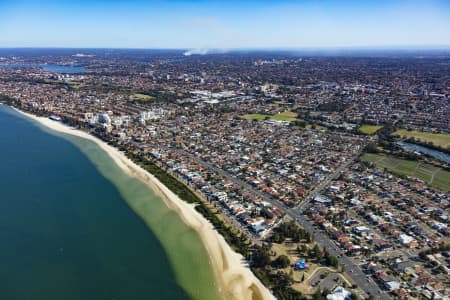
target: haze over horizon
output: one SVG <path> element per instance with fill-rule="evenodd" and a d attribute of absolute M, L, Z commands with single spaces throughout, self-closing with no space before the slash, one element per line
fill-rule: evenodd
<path fill-rule="evenodd" d="M 112 1 L 100 0 L 64 1 L 48 0 L 38 1 L 25 0 L 13 1 L 0 1 L 0 47 L 53 47 L 76 48 L 162 48 L 197 49 L 201 52 L 207 49 L 256 49 L 260 48 L 275 49 L 353 48 L 421 48 L 450 48 L 450 2 L 438 0 L 422 1 L 383 0 L 379 1 L 340 1 L 335 0 L 317 1 L 286 1 L 205 1 L 201 0 L 151 1 Z"/>

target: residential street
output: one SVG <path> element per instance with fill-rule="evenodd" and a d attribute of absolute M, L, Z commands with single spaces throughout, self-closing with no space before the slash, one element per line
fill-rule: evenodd
<path fill-rule="evenodd" d="M 275 199 L 269 195 L 257 190 L 249 184 L 240 179 L 233 176 L 222 169 L 200 159 L 194 155 L 184 150 L 171 148 L 171 150 L 190 157 L 200 164 L 208 168 L 212 169 L 233 182 L 241 186 L 270 203 L 279 207 L 289 216 L 296 221 L 307 231 L 313 236 L 315 241 L 323 248 L 327 250 L 331 255 L 338 257 L 339 266 L 344 266 L 346 274 L 368 295 L 372 295 L 377 299 L 390 299 L 378 286 L 373 280 L 366 276 L 359 267 L 355 264 L 343 253 L 337 247 L 330 238 L 313 227 L 312 223 L 307 219 L 303 213 L 305 209 L 313 198 L 322 191 L 332 180 L 336 178 L 354 162 L 358 155 L 356 155 L 350 160 L 341 165 L 336 171 L 331 174 L 314 189 L 302 203 L 295 208 L 290 208 Z"/>

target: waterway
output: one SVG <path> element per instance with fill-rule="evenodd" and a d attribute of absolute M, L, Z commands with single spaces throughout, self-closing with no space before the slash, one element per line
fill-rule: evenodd
<path fill-rule="evenodd" d="M 158 196 L 144 184 L 121 171 L 107 154 L 94 143 L 84 139 L 54 132 L 19 114 L 5 105 L 0 105 L 0 237 L 0 299 L 183 299 L 220 299 L 218 289 L 207 253 L 197 233 L 185 225 L 176 213 L 169 209 Z"/>
<path fill-rule="evenodd" d="M 405 142 L 398 142 L 399 145 L 405 150 L 409 151 L 413 151 L 428 155 L 435 158 L 448 164 L 450 164 L 450 155 L 443 152 L 428 148 L 423 146 Z"/>
<path fill-rule="evenodd" d="M 0 68 L 18 69 L 19 68 L 40 68 L 50 72 L 65 74 L 80 74 L 85 72 L 85 68 L 82 66 L 72 65 L 68 65 L 46 64 L 0 64 Z"/>

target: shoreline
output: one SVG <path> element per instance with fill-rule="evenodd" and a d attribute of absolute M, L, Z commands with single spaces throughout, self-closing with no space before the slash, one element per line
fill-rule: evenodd
<path fill-rule="evenodd" d="M 54 121 L 44 117 L 39 117 L 12 107 L 16 111 L 23 115 L 36 121 L 40 124 L 57 132 L 72 135 L 92 141 L 110 156 L 120 169 L 128 175 L 136 178 L 140 180 L 161 197 L 164 202 L 168 207 L 176 212 L 185 224 L 195 230 L 199 235 L 210 257 L 212 268 L 219 286 L 219 292 L 226 299 L 276 299 L 270 292 L 252 272 L 249 268 L 243 265 L 244 257 L 232 250 L 223 237 L 214 229 L 213 225 L 195 210 L 195 206 L 182 200 L 150 173 L 143 169 L 132 161 L 122 152 L 96 137 L 78 129 L 66 125 L 60 122 Z"/>

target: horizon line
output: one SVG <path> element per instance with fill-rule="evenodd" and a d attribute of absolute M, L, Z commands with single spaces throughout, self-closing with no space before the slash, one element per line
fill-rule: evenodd
<path fill-rule="evenodd" d="M 335 50 L 404 50 L 408 51 L 423 50 L 450 50 L 450 44 L 446 45 L 389 45 L 355 46 L 320 46 L 298 47 L 221 47 L 75 47 L 53 46 L 0 46 L 0 49 L 43 49 L 86 50 L 169 50 L 176 51 L 199 50 L 212 51 L 218 53 L 218 52 L 241 51 L 312 51 Z"/>

